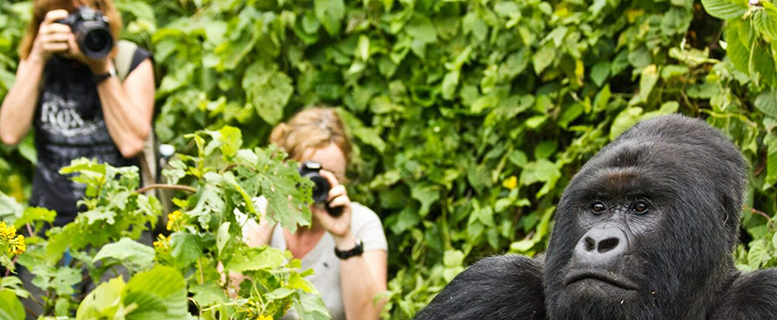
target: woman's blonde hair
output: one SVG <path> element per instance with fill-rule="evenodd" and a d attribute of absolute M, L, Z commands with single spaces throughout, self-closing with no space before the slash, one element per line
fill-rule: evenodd
<path fill-rule="evenodd" d="M 111 32 L 115 41 L 118 41 L 122 27 L 122 22 L 121 17 L 112 0 L 35 0 L 33 4 L 33 9 L 32 18 L 27 28 L 26 33 L 22 42 L 19 53 L 22 59 L 26 59 L 31 51 L 35 40 L 37 36 L 40 25 L 44 20 L 47 13 L 53 10 L 63 9 L 71 13 L 75 11 L 80 6 L 86 6 L 101 11 L 108 19 Z M 115 45 L 109 57 L 113 58 L 117 51 Z"/>
<path fill-rule="evenodd" d="M 272 132 L 270 138 L 270 143 L 275 144 L 288 153 L 290 158 L 296 160 L 301 160 L 300 158 L 306 150 L 313 149 L 318 149 L 326 147 L 330 144 L 334 144 L 339 147 L 345 156 L 346 164 L 350 163 L 350 157 L 352 148 L 350 140 L 346 134 L 344 126 L 340 118 L 335 109 L 324 107 L 316 107 L 314 108 L 306 109 L 298 113 L 287 123 L 282 123 L 276 126 Z"/>

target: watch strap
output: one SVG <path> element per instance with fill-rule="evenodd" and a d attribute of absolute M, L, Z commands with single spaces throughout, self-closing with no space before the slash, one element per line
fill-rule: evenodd
<path fill-rule="evenodd" d="M 95 84 L 98 84 L 103 82 L 111 77 L 116 76 L 117 74 L 115 67 L 111 67 L 109 71 L 105 73 L 93 75 L 93 80 Z"/>
<path fill-rule="evenodd" d="M 363 251 L 363 242 L 359 239 L 357 239 L 356 244 L 356 246 L 352 249 L 345 251 L 338 250 L 336 246 L 335 249 L 335 254 L 339 259 L 344 260 L 348 259 L 355 256 L 359 256 L 362 255 Z"/>

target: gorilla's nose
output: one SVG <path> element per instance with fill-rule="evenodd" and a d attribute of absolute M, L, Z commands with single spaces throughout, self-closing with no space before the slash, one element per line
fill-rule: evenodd
<path fill-rule="evenodd" d="M 626 235 L 621 229 L 613 227 L 607 227 L 603 228 L 595 228 L 588 231 L 580 240 L 575 249 L 573 258 L 577 266 L 582 267 L 595 267 L 608 265 L 615 262 L 628 251 L 628 245 Z"/>

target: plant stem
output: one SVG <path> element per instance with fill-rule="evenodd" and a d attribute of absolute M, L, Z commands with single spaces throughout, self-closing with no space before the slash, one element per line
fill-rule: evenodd
<path fill-rule="evenodd" d="M 138 193 L 144 193 L 147 191 L 155 189 L 159 189 L 176 190 L 185 191 L 193 193 L 197 193 L 197 189 L 194 188 L 189 186 L 178 185 L 156 184 L 152 184 L 147 186 L 140 188 L 135 191 Z"/>

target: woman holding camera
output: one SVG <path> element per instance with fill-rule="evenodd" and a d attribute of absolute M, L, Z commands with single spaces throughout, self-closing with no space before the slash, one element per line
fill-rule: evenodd
<path fill-rule="evenodd" d="M 144 143 L 151 130 L 155 88 L 152 62 L 147 51 L 137 48 L 128 61 L 129 71 L 123 81 L 118 79 L 114 59 L 118 52 L 116 44 L 121 28 L 120 16 L 111 0 L 34 0 L 33 16 L 20 49 L 21 60 L 18 67 L 15 84 L 9 91 L 0 108 L 0 138 L 4 144 L 17 145 L 32 127 L 35 133 L 35 144 L 39 155 L 32 190 L 31 205 L 49 208 L 58 211 L 55 225 L 60 226 L 72 221 L 78 213 L 76 202 L 83 197 L 84 187 L 73 182 L 59 173 L 60 168 L 67 165 L 75 158 L 85 157 L 116 166 L 137 164 L 135 157 L 143 150 Z M 95 26 L 102 31 L 104 36 L 83 36 L 86 30 Z M 102 50 L 102 58 L 99 53 L 90 50 Z"/>
<path fill-rule="evenodd" d="M 303 269 L 313 268 L 316 273 L 308 278 L 317 288 L 333 320 L 348 319 L 355 320 L 378 319 L 384 301 L 373 302 L 376 295 L 387 290 L 387 243 L 379 217 L 372 210 L 350 200 L 342 183 L 350 159 L 351 143 L 345 133 L 344 127 L 335 110 L 330 108 L 311 108 L 298 113 L 286 124 L 282 123 L 273 130 L 270 141 L 288 153 L 291 159 L 307 164 L 303 170 L 316 170 L 328 183 L 330 189 L 323 202 L 311 206 L 313 217 L 311 226 L 299 228 L 294 234 L 278 226 L 270 226 L 265 218 L 258 225 L 251 220 L 244 226 L 244 233 L 250 246 L 270 245 L 277 248 L 289 250 L 295 258 L 301 259 Z M 259 210 L 263 212 L 267 202 L 261 199 L 257 202 Z M 297 319 L 296 313 L 291 312 L 281 319 Z"/>

